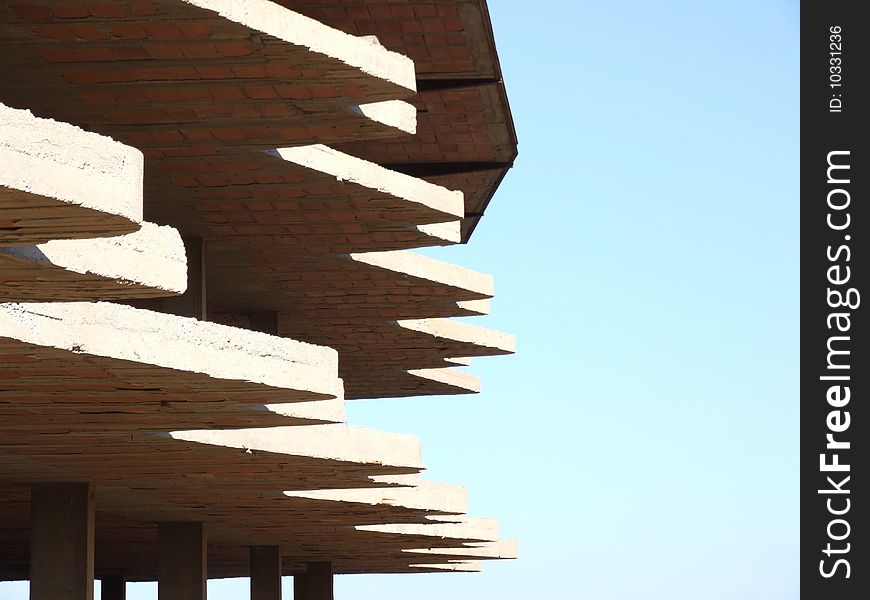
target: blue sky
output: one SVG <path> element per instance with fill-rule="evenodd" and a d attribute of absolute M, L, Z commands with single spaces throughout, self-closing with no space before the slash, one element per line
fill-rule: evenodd
<path fill-rule="evenodd" d="M 338 577 L 337 599 L 552 598 L 603 600 L 784 600 L 798 598 L 798 482 L 799 144 L 798 3 L 794 1 L 528 2 L 490 1 L 490 10 L 520 143 L 520 157 L 497 194 L 469 245 L 429 253 L 496 276 L 492 316 L 470 321 L 517 334 L 516 356 L 475 360 L 471 370 L 483 378 L 484 391 L 478 396 L 352 402 L 348 415 L 354 424 L 417 434 L 422 440 L 429 478 L 468 486 L 472 514 L 499 519 L 503 536 L 520 540 L 520 560 L 487 564 L 484 574 L 465 574 Z M 247 598 L 247 581 L 211 583 L 211 599 Z M 128 598 L 155 598 L 154 587 L 132 586 Z"/>

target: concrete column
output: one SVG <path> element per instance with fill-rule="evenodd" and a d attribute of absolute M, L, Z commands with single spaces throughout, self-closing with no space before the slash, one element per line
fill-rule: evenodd
<path fill-rule="evenodd" d="M 126 582 L 124 578 L 120 576 L 109 576 L 101 578 L 101 600 L 126 600 Z"/>
<path fill-rule="evenodd" d="M 193 237 L 184 237 L 183 240 L 187 259 L 188 279 L 188 287 L 186 292 L 179 296 L 165 298 L 160 301 L 162 311 L 181 316 L 195 318 L 199 320 L 207 320 L 206 303 L 206 245 L 203 238 Z"/>
<path fill-rule="evenodd" d="M 31 520 L 30 597 L 34 600 L 93 600 L 94 514 L 95 506 L 93 485 L 89 483 L 34 484 L 31 489 Z"/>
<path fill-rule="evenodd" d="M 167 522 L 158 524 L 159 559 L 158 578 L 158 600 L 205 600 L 207 575 L 206 551 L 207 545 L 203 524 L 199 522 Z"/>
<path fill-rule="evenodd" d="M 306 573 L 294 575 L 294 600 L 333 600 L 333 576 L 331 563 L 327 562 L 316 562 L 314 563 L 308 563 Z"/>
<path fill-rule="evenodd" d="M 281 582 L 282 566 L 279 546 L 255 546 L 250 548 L 250 578 L 251 600 L 281 600 L 282 596 Z"/>

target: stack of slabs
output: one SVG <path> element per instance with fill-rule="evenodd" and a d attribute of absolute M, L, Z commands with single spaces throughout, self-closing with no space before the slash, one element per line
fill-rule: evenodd
<path fill-rule="evenodd" d="M 414 437 L 345 426 L 344 399 L 477 392 L 477 379 L 455 368 L 469 357 L 513 352 L 512 337 L 448 319 L 486 313 L 493 286 L 488 277 L 413 254 L 408 249 L 458 242 L 463 195 L 337 151 L 329 145 L 414 134 L 414 64 L 372 40 L 345 34 L 265 0 L 134 0 L 88 5 L 66 0 L 11 0 L 0 10 L 0 291 L 0 579 L 28 578 L 28 490 L 31 483 L 92 481 L 97 497 L 95 572 L 143 581 L 156 579 L 158 521 L 204 522 L 209 538 L 208 577 L 246 576 L 249 546 L 279 546 L 286 575 L 314 562 L 330 562 L 335 573 L 477 570 L 481 559 L 515 557 L 515 546 L 499 540 L 492 524 L 467 517 L 464 490 L 421 480 L 421 451 Z M 183 294 L 191 281 L 182 237 L 204 239 L 205 321 L 168 313 L 169 298 Z M 268 332 L 253 330 L 262 314 L 273 316 Z"/>

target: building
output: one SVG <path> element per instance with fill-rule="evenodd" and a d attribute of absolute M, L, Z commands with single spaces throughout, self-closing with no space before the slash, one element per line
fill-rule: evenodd
<path fill-rule="evenodd" d="M 204 599 L 206 578 L 249 576 L 254 600 L 280 599 L 280 576 L 293 574 L 296 599 L 331 599 L 333 574 L 479 570 L 481 559 L 515 557 L 516 544 L 499 538 L 494 521 L 467 516 L 464 489 L 423 479 L 420 446 L 414 437 L 364 429 L 345 424 L 344 400 L 476 392 L 479 381 L 459 368 L 471 357 L 512 353 L 513 337 L 452 319 L 488 313 L 493 281 L 484 275 L 414 254 L 409 249 L 467 241 L 516 154 L 516 142 L 484 0 L 341 2 L 245 0 L 9 0 L 0 7 L 0 393 L 0 580 L 29 579 L 34 599 L 92 599 L 94 578 L 102 580 L 103 598 L 124 598 L 125 581 L 157 580 L 160 599 Z"/>

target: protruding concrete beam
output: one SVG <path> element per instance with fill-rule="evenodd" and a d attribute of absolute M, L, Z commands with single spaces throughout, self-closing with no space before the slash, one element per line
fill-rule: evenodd
<path fill-rule="evenodd" d="M 482 571 L 483 567 L 482 561 L 476 560 L 470 560 L 466 561 L 459 561 L 440 564 L 412 564 L 408 567 L 424 570 L 427 572 L 438 571 L 461 572 L 478 572 Z"/>
<path fill-rule="evenodd" d="M 136 231 L 142 218 L 143 156 L 137 149 L 118 143 L 107 137 L 84 131 L 70 124 L 35 117 L 29 111 L 14 109 L 0 104 L 0 246 L 32 245 L 55 239 L 87 238 L 120 235 Z"/>
<path fill-rule="evenodd" d="M 333 576 L 331 563 L 327 562 L 315 562 L 306 564 L 308 570 L 304 573 L 294 575 L 294 600 L 333 600 Z"/>
<path fill-rule="evenodd" d="M 396 95 L 409 96 L 416 91 L 416 78 L 413 63 L 409 58 L 388 50 L 379 44 L 332 28 L 267 0 L 183 0 L 189 4 L 218 13 L 221 17 L 274 37 L 293 45 L 328 58 L 336 63 L 336 67 L 343 65 L 394 85 Z"/>
<path fill-rule="evenodd" d="M 350 258 L 357 262 L 404 274 L 408 276 L 425 280 L 447 287 L 458 289 L 476 294 L 483 298 L 487 298 L 493 296 L 493 281 L 491 276 L 479 273 L 465 268 L 408 251 L 391 251 L 356 253 L 350 254 Z"/>
<path fill-rule="evenodd" d="M 171 296 L 183 293 L 187 285 L 187 271 L 184 247 L 180 236 L 174 228 L 144 223 L 139 231 L 121 236 L 94 239 L 56 240 L 33 246 L 0 248 L 0 302 L 39 301 L 77 301 L 118 300 Z"/>
<path fill-rule="evenodd" d="M 101 578 L 101 600 L 126 600 L 126 582 L 123 576 L 109 576 Z"/>
<path fill-rule="evenodd" d="M 508 354 L 516 352 L 516 341 L 513 335 L 448 319 L 438 318 L 431 319 L 420 319 L 400 320 L 396 322 L 402 328 L 432 337 L 459 344 L 467 344 L 474 348 L 475 352 L 470 352 L 465 356 Z"/>
<path fill-rule="evenodd" d="M 480 378 L 472 374 L 449 367 L 443 368 L 415 369 L 408 370 L 408 374 L 429 381 L 438 383 L 448 387 L 455 393 L 479 393 L 481 388 Z"/>
<path fill-rule="evenodd" d="M 368 463 L 406 468 L 410 471 L 422 469 L 420 443 L 413 435 L 388 433 L 340 424 L 241 429 L 230 430 L 222 429 L 175 431 L 168 434 L 174 439 L 246 450 L 292 455 L 347 462 Z"/>
<path fill-rule="evenodd" d="M 275 151 L 284 161 L 333 177 L 337 182 L 354 184 L 369 191 L 375 205 L 375 199 L 383 204 L 389 201 L 391 206 L 428 209 L 430 216 L 445 219 L 462 217 L 464 213 L 463 196 L 461 192 L 449 190 L 440 186 L 381 167 L 374 163 L 363 160 L 322 145 L 313 145 L 293 148 L 280 148 Z"/>
<path fill-rule="evenodd" d="M 396 129 L 398 135 L 405 133 L 412 135 L 416 134 L 417 122 L 417 110 L 415 106 L 407 102 L 396 100 L 367 103 L 349 107 L 349 109 L 370 120 Z"/>
<path fill-rule="evenodd" d="M 404 552 L 437 556 L 443 556 L 452 560 L 493 559 L 518 559 L 518 546 L 515 540 L 500 540 L 490 542 L 478 542 L 455 548 L 430 548 L 408 549 Z"/>
<path fill-rule="evenodd" d="M 497 522 L 493 520 L 463 516 L 455 517 L 443 517 L 433 516 L 428 518 L 432 523 L 418 524 L 400 524 L 366 525 L 356 526 L 356 530 L 402 535 L 408 535 L 455 539 L 461 542 L 494 542 L 499 540 Z"/>
<path fill-rule="evenodd" d="M 430 246 L 444 246 L 461 242 L 461 235 L 460 231 L 461 225 L 461 220 L 447 222 L 422 225 L 417 225 L 413 229 L 422 234 L 430 238 L 425 245 Z M 425 244 L 420 244 L 421 248 Z"/>
<path fill-rule="evenodd" d="M 282 570 L 282 561 L 279 546 L 252 546 L 250 550 L 250 600 L 281 600 L 282 596 L 281 580 Z"/>
<path fill-rule="evenodd" d="M 93 484 L 88 483 L 35 484 L 31 489 L 31 516 L 30 597 L 35 600 L 45 599 L 58 600 L 93 600 L 94 538 L 94 523 L 95 505 Z"/>
<path fill-rule="evenodd" d="M 71 363 L 77 355 L 86 355 L 90 368 L 98 364 L 127 379 L 128 385 L 138 379 L 152 388 L 155 382 L 178 389 L 219 389 L 244 393 L 250 402 L 269 403 L 324 399 L 336 397 L 337 377 L 337 353 L 332 349 L 201 321 L 108 303 L 58 303 L 0 304 L 0 346 L 46 347 L 68 352 Z"/>
<path fill-rule="evenodd" d="M 206 600 L 207 564 L 207 546 L 206 535 L 202 522 L 165 522 L 158 525 L 159 560 L 158 581 L 158 600 Z"/>
<path fill-rule="evenodd" d="M 330 501 L 338 503 L 379 504 L 445 513 L 461 514 L 467 510 L 467 491 L 460 486 L 419 480 L 410 487 L 367 488 L 361 489 L 338 489 L 284 492 L 285 496 Z"/>

